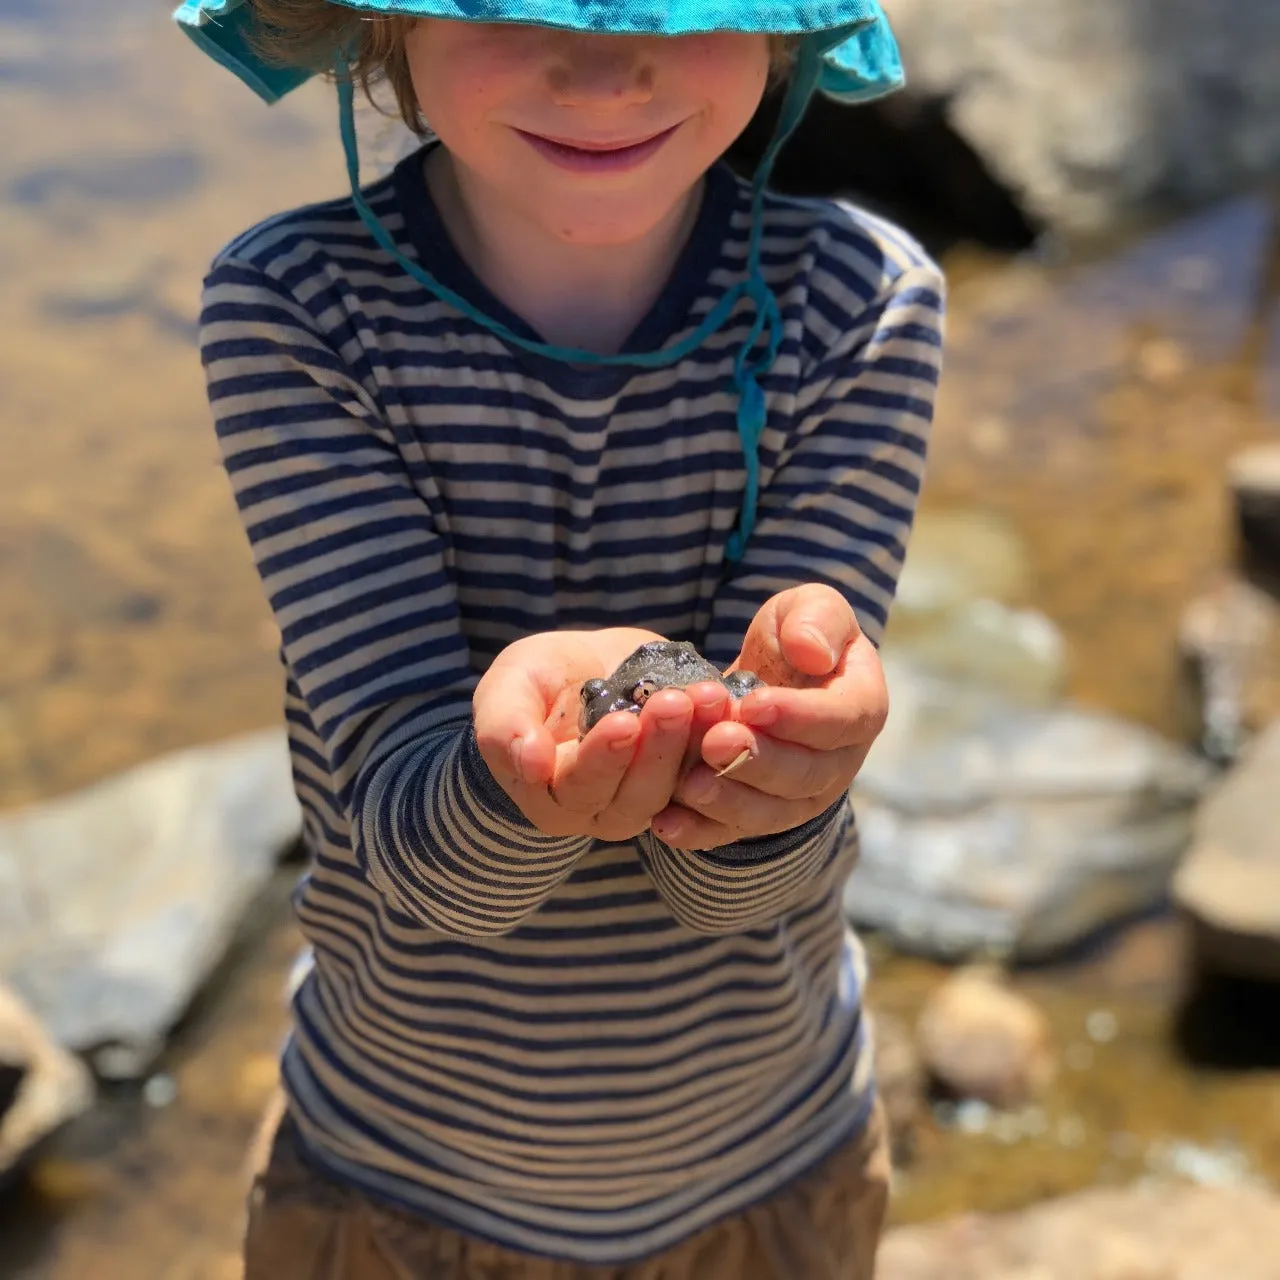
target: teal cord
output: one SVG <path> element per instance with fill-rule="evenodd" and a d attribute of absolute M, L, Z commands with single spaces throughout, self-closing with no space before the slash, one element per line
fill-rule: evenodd
<path fill-rule="evenodd" d="M 755 313 L 752 326 L 735 359 L 733 377 L 737 397 L 736 424 L 742 448 L 746 478 L 738 525 L 726 541 L 726 558 L 731 564 L 741 561 L 756 519 L 759 491 L 759 442 L 767 420 L 767 405 L 758 379 L 773 365 L 782 341 L 782 317 L 776 298 L 761 276 L 760 253 L 766 185 L 780 149 L 798 124 L 818 81 L 821 68 L 821 48 L 817 41 L 807 40 L 800 45 L 796 67 L 782 105 L 778 125 L 752 180 L 752 213 L 746 278 L 729 288 L 691 335 L 657 351 L 604 355 L 529 339 L 486 315 L 403 254 L 364 197 L 360 184 L 353 83 L 343 67 L 336 73 L 341 135 L 354 207 L 377 244 L 418 283 L 505 342 L 538 355 L 588 366 L 622 366 L 651 369 L 670 366 L 692 353 L 725 324 L 742 298 L 750 299 Z M 763 352 L 755 352 L 761 336 L 768 335 Z"/>

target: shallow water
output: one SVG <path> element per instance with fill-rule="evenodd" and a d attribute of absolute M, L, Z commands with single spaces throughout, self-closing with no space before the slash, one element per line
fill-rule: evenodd
<path fill-rule="evenodd" d="M 151 0 L 124 0 L 108 9 L 85 0 L 0 0 L 0 434 L 0 805 L 52 795 L 167 749 L 276 721 L 279 694 L 274 635 L 214 451 L 193 339 L 200 276 L 213 251 L 271 210 L 339 192 L 343 181 L 330 96 L 320 85 L 269 111 L 186 44 Z M 1070 643 L 1075 695 L 1179 732 L 1173 630 L 1181 606 L 1229 557 L 1230 521 L 1220 473 L 1233 448 L 1280 431 L 1280 207 L 1259 194 L 1073 263 L 1007 262 L 959 251 L 948 256 L 953 285 L 950 355 L 925 506 L 981 506 L 1004 514 L 1026 541 L 1035 571 L 1028 599 L 1059 622 Z M 294 942 L 279 885 L 242 953 L 174 1051 L 178 1102 L 152 1111 L 126 1092 L 66 1136 L 35 1171 L 35 1191 L 0 1214 L 0 1274 L 48 1278 L 232 1275 L 241 1150 L 271 1082 L 271 1058 L 283 1026 L 277 991 Z M 1250 1167 L 1280 1182 L 1280 1073 L 1187 1068 L 1174 1034 L 1181 942 L 1175 926 L 1158 922 L 1133 931 L 1107 960 L 1023 978 L 1048 1010 L 1068 1061 L 1046 1106 L 1047 1133 L 1015 1141 L 929 1126 L 895 1212 L 904 1219 L 964 1207 L 1000 1207 L 1098 1179 L 1127 1179 L 1143 1169 L 1157 1140 L 1237 1143 Z M 939 976 L 931 965 L 886 957 L 878 967 L 878 1003 L 911 1015 Z M 1096 1045 L 1086 1035 L 1087 1014 L 1103 1006 L 1117 1017 L 1116 1039 Z M 367 131 L 380 157 L 395 151 L 396 136 L 375 126 Z M 1266 1003 L 1234 1013 L 1234 1022 L 1277 1015 Z"/>

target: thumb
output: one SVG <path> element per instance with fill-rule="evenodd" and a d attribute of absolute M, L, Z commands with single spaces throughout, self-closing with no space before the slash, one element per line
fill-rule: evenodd
<path fill-rule="evenodd" d="M 555 743 L 544 722 L 548 713 L 545 695 L 538 683 L 516 663 L 503 663 L 500 657 L 482 677 L 473 696 L 473 718 L 478 747 L 491 772 L 504 787 L 510 782 L 542 788 L 551 780 L 555 768 L 556 752 Z"/>
<path fill-rule="evenodd" d="M 822 584 L 807 584 L 785 590 L 767 601 L 754 618 L 745 638 L 739 666 L 754 671 L 769 684 L 794 686 L 820 682 L 836 668 L 846 650 L 861 633 L 851 606 L 836 590 Z"/>
<path fill-rule="evenodd" d="M 784 660 L 802 674 L 817 677 L 827 676 L 837 667 L 848 648 L 862 633 L 853 610 L 846 599 L 833 588 L 820 584 L 808 584 L 783 594 L 779 601 L 777 623 L 780 651 Z"/>

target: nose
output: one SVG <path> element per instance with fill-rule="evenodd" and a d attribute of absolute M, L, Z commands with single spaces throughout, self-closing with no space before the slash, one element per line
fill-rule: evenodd
<path fill-rule="evenodd" d="M 555 105 L 568 107 L 613 108 L 642 105 L 653 98 L 653 67 L 646 51 L 646 42 L 638 36 L 615 36 L 579 33 L 565 33 L 566 37 L 549 72 L 550 88 Z"/>

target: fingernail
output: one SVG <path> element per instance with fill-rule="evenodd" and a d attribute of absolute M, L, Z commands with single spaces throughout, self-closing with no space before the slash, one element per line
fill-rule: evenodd
<path fill-rule="evenodd" d="M 713 706 L 726 699 L 725 687 L 708 682 L 704 682 L 699 684 L 687 687 L 686 692 L 694 704 L 697 709 L 705 709 Z"/>
<path fill-rule="evenodd" d="M 665 729 L 674 729 L 680 727 L 689 719 L 691 709 L 687 706 L 680 706 L 673 709 L 663 707 L 657 711 L 656 718 L 659 724 Z"/>
<path fill-rule="evenodd" d="M 683 824 L 678 820 L 664 820 L 653 824 L 653 833 L 666 842 L 671 842 L 679 838 L 683 830 Z"/>
<path fill-rule="evenodd" d="M 523 770 L 522 761 L 525 741 L 521 738 L 517 738 L 511 743 L 509 752 L 513 770 L 517 778 L 524 783 L 529 781 Z"/>
<path fill-rule="evenodd" d="M 834 667 L 837 656 L 827 637 L 817 625 L 811 625 L 803 628 L 805 634 L 826 654 L 829 666 Z"/>

